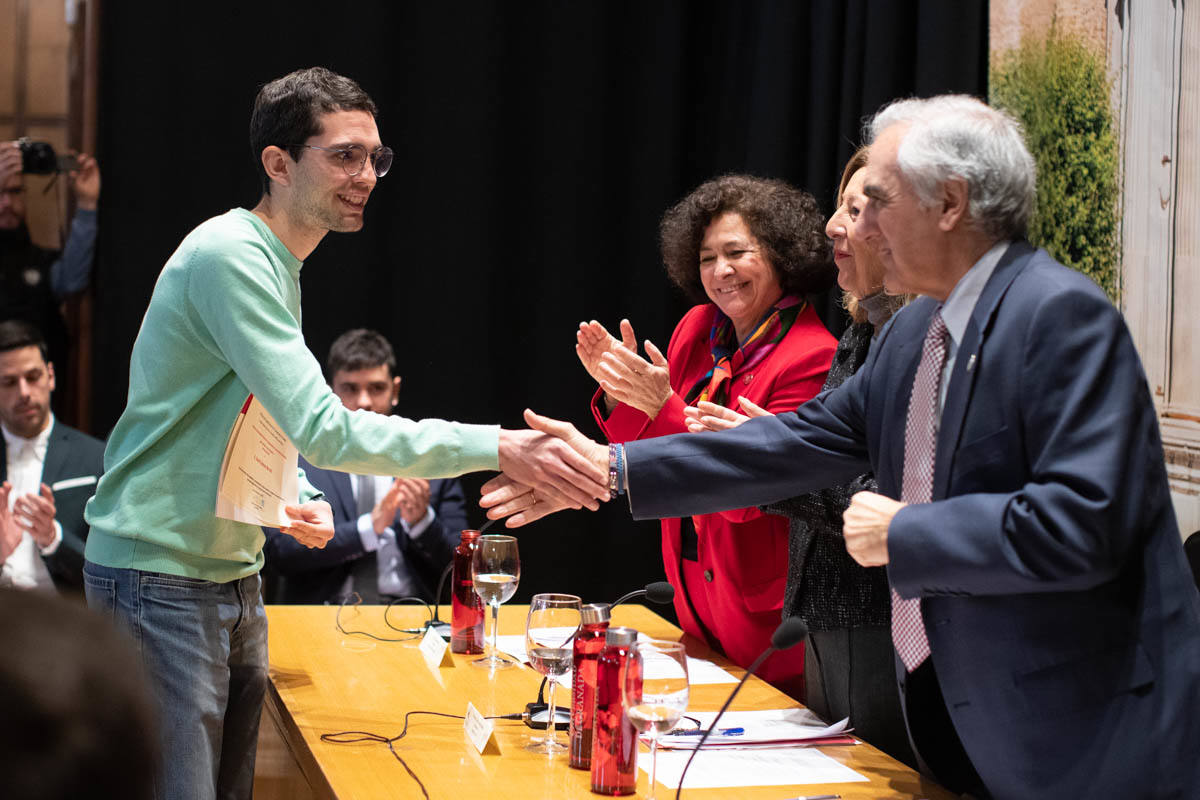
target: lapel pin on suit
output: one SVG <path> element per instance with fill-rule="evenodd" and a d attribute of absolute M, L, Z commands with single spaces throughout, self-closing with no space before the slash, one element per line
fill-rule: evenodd
<path fill-rule="evenodd" d="M 971 372 L 975 366 L 976 360 L 976 354 L 972 353 L 969 358 L 966 368 L 967 372 Z"/>

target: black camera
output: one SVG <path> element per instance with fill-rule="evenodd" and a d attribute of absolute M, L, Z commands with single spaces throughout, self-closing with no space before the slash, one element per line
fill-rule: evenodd
<path fill-rule="evenodd" d="M 39 174 L 44 175 L 69 172 L 77 169 L 77 158 L 72 155 L 56 155 L 52 145 L 47 142 L 32 141 L 26 138 L 21 138 L 17 143 L 22 155 L 22 172 L 29 174 Z"/>

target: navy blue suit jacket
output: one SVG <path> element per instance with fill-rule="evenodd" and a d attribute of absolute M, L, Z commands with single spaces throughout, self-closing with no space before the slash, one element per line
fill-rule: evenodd
<path fill-rule="evenodd" d="M 89 529 L 83 515 L 86 503 L 94 493 L 97 481 L 104 471 L 103 458 L 105 445 L 102 441 L 61 423 L 56 418 L 48 440 L 41 481 L 53 490 L 56 512 L 55 517 L 62 529 L 63 540 L 53 555 L 41 557 L 57 589 L 64 592 L 83 592 L 82 574 L 85 544 Z M 7 480 L 6 440 L 0 435 L 0 482 Z"/>
<path fill-rule="evenodd" d="M 1154 405 L 1134 345 L 1119 313 L 1092 282 L 1022 242 L 1009 247 L 976 305 L 954 363 L 939 432 L 932 503 L 902 508 L 888 528 L 889 581 L 903 597 L 920 596 L 934 664 L 955 729 L 986 786 L 996 798 L 1063 797 L 1196 797 L 1200 791 L 1200 598 L 1188 572 L 1172 506 Z M 937 301 L 923 297 L 904 309 L 882 331 L 862 369 L 843 385 L 782 416 L 757 418 L 728 433 L 668 437 L 626 444 L 631 504 L 636 518 L 682 516 L 775 501 L 874 472 L 883 495 L 900 498 L 907 407 L 924 337 Z"/>
<path fill-rule="evenodd" d="M 310 483 L 324 493 L 333 510 L 335 535 L 324 549 L 309 549 L 293 538 L 274 529 L 266 529 L 264 570 L 271 580 L 279 582 L 270 601 L 299 604 L 320 604 L 336 601 L 354 562 L 366 554 L 357 526 L 358 515 L 350 477 L 347 473 L 322 469 L 311 465 L 301 457 L 300 463 Z M 392 525 L 399 548 L 416 581 L 415 594 L 432 602 L 440 573 L 449 562 L 460 539 L 461 531 L 468 526 L 463 489 L 457 479 L 430 479 L 430 506 L 434 509 L 435 519 L 415 541 L 402 530 L 399 512 Z"/>

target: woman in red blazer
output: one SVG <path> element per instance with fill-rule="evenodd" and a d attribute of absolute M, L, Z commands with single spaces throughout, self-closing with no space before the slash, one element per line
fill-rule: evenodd
<path fill-rule="evenodd" d="M 742 396 L 774 412 L 789 411 L 819 393 L 837 345 L 804 297 L 831 286 L 835 273 L 817 204 L 811 196 L 779 181 L 732 175 L 706 182 L 665 214 L 661 227 L 662 251 L 669 275 L 684 292 L 701 304 L 688 311 L 675 330 L 665 357 L 649 340 L 644 344 L 648 359 L 639 356 L 632 325 L 622 320 L 620 342 L 595 321 L 580 325 L 576 352 L 600 388 L 592 402 L 595 417 L 610 441 L 620 442 L 688 431 L 683 408 L 704 399 L 736 409 Z M 788 560 L 788 527 L 786 519 L 751 508 L 662 522 L 664 568 L 676 591 L 675 606 L 682 628 L 724 652 L 732 660 L 745 668 L 766 648 L 780 618 Z M 764 678 L 795 697 L 802 697 L 804 650 L 797 648 L 771 656 L 760 671 Z"/>

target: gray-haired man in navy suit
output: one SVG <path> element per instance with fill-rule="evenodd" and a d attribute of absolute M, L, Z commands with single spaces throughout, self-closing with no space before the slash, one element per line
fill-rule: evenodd
<path fill-rule="evenodd" d="M 50 398 L 55 386 L 54 368 L 47 358 L 47 344 L 39 331 L 27 322 L 13 320 L 0 323 L 0 522 L 0 585 L 78 592 L 82 590 L 83 551 L 88 529 L 82 513 L 103 470 L 104 443 L 56 420 L 50 409 Z"/>

